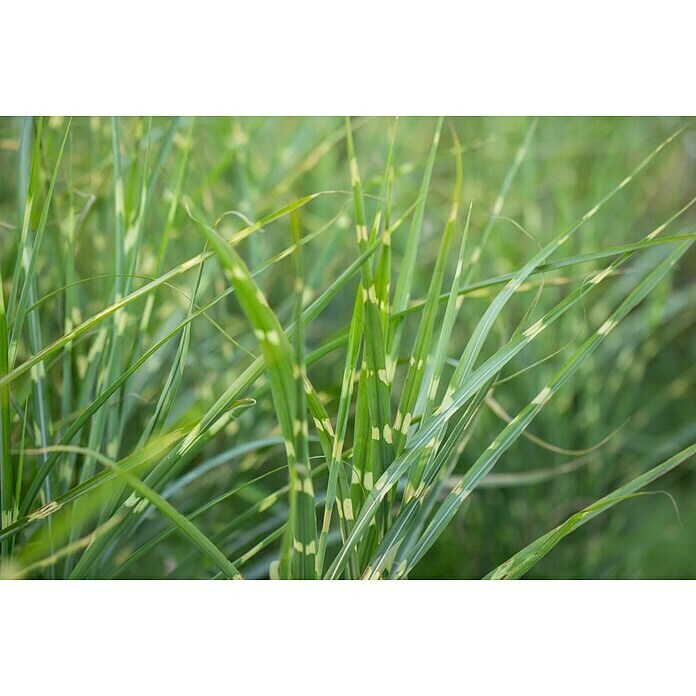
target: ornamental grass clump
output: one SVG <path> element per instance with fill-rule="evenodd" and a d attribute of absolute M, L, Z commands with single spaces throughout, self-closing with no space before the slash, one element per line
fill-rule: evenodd
<path fill-rule="evenodd" d="M 689 460 L 696 451 L 693 419 L 673 417 L 675 404 L 686 403 L 696 377 L 687 360 L 696 286 L 681 269 L 694 242 L 693 195 L 670 179 L 687 123 L 656 140 L 652 121 L 639 149 L 631 139 L 636 124 L 587 120 L 595 147 L 602 129 L 617 129 L 612 153 L 600 155 L 588 181 L 566 165 L 575 155 L 549 151 L 566 123 L 545 119 L 497 121 L 501 132 L 472 133 L 488 124 L 470 119 L 248 119 L 32 119 L 3 119 L 3 191 L 14 189 L 15 203 L 0 193 L 0 318 L 1 556 L 3 577 L 56 578 L 163 578 L 400 579 L 428 574 L 429 558 L 467 556 L 453 574 L 515 579 L 529 573 L 568 535 Z M 605 526 L 592 538 L 619 554 L 622 533 Z M 643 187 L 665 159 L 658 184 L 678 187 L 646 198 Z M 654 369 L 667 374 L 676 363 L 674 386 L 646 378 Z M 466 538 L 459 546 L 451 531 L 462 525 Z"/>

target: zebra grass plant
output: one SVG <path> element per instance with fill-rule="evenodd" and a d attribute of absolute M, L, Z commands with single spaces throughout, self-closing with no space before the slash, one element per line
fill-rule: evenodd
<path fill-rule="evenodd" d="M 631 158 L 612 159 L 585 209 L 577 210 L 577 198 L 561 191 L 556 200 L 573 222 L 531 232 L 534 174 L 545 162 L 537 137 L 554 124 L 533 119 L 525 123 L 503 170 L 489 177 L 500 183 L 489 208 L 476 200 L 490 194 L 467 169 L 468 158 L 501 142 L 495 133 L 463 140 L 461 121 L 347 119 L 316 136 L 318 120 L 60 119 L 26 119 L 2 123 L 10 144 L 2 166 L 13 160 L 16 202 L 2 201 L 2 224 L 0 295 L 0 544 L 3 577 L 61 578 L 182 577 L 316 579 L 398 579 L 411 577 L 479 490 L 563 479 L 600 456 L 617 462 L 632 438 L 625 428 L 584 449 L 561 447 L 529 430 L 557 400 L 566 404 L 546 421 L 557 436 L 601 423 L 600 404 L 616 399 L 621 416 L 649 422 L 656 410 L 674 403 L 668 390 L 637 401 L 642 379 L 665 341 L 691 325 L 696 287 L 674 276 L 696 238 L 688 220 L 695 197 L 677 201 L 647 230 L 621 199 L 680 143 L 686 124 Z M 694 430 L 688 423 L 658 446 L 645 447 L 641 467 L 595 475 L 587 491 L 596 499 L 547 521 L 548 532 L 486 570 L 488 578 L 520 578 L 574 530 L 687 461 L 696 451 Z M 573 464 L 498 473 L 494 468 L 523 443 L 538 452 L 572 456 Z M 430 141 L 416 156 L 402 145 L 416 137 Z M 359 160 L 356 146 L 364 135 L 375 148 Z M 265 151 L 256 152 L 253 138 L 271 130 Z M 695 375 L 679 374 L 682 396 Z M 334 181 L 338 169 L 348 178 L 349 190 Z M 506 214 L 516 187 L 524 193 Z M 470 530 L 486 539 L 485 527 Z"/>

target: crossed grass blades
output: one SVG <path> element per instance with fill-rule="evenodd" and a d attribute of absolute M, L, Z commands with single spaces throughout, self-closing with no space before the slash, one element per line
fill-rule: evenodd
<path fill-rule="evenodd" d="M 682 190 L 649 227 L 625 196 L 680 147 L 687 125 L 598 169 L 602 174 L 583 197 L 555 191 L 557 231 L 528 223 L 542 220 L 534 190 L 544 161 L 539 136 L 564 127 L 549 120 L 518 120 L 495 176 L 467 175 L 502 138 L 494 132 L 462 137 L 481 122 L 417 119 L 328 120 L 60 119 L 3 119 L 3 195 L 11 188 L 17 201 L 3 200 L 0 312 L 0 539 L 3 577 L 71 578 L 192 577 L 314 579 L 410 577 L 479 489 L 533 491 L 540 481 L 555 484 L 556 506 L 568 504 L 570 474 L 597 500 L 569 511 L 565 523 L 549 513 L 546 533 L 482 573 L 491 578 L 520 578 L 574 530 L 687 461 L 696 451 L 694 423 L 676 424 L 643 450 L 637 467 L 630 434 L 669 410 L 693 386 L 694 370 L 682 370 L 672 386 L 640 402 L 641 382 L 660 351 L 669 351 L 693 322 L 696 285 L 675 279 L 678 265 L 693 244 L 692 198 Z M 602 431 L 601 404 L 611 404 L 625 420 L 614 432 Z M 520 451 L 534 454 L 508 473 L 493 468 Z M 360 163 L 355 146 L 363 136 L 376 149 Z M 625 146 L 635 126 L 616 123 L 618 146 Z M 255 135 L 270 130 L 270 150 L 256 151 Z M 474 524 L 467 533 L 486 540 L 492 531 Z M 556 444 L 584 438 L 586 446 L 574 449 Z M 507 207 L 521 213 L 526 225 L 504 215 Z M 529 429 L 534 421 L 543 425 L 544 439 Z M 491 204 L 489 180 L 501 182 Z M 553 457 L 571 461 L 529 467 Z M 544 422 L 550 403 L 562 403 Z M 589 119 L 589 132 L 605 127 Z"/>

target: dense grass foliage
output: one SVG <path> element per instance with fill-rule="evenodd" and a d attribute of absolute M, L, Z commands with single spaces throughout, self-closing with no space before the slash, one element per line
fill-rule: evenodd
<path fill-rule="evenodd" d="M 687 120 L 639 118 L 240 118 L 1 118 L 0 128 L 0 557 L 3 578 L 222 578 L 695 577 L 696 490 L 692 456 L 696 451 L 696 292 L 695 271 L 696 133 Z"/>

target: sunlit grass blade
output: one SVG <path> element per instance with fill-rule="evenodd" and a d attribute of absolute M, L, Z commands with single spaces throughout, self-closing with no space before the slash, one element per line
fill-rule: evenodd
<path fill-rule="evenodd" d="M 43 520 L 113 479 L 115 474 L 108 471 L 101 471 L 86 481 L 78 485 L 37 509 L 28 514 L 22 515 L 11 524 L 2 528 L 0 532 L 0 540 L 10 539 L 36 522 Z M 173 445 L 184 437 L 185 432 L 176 430 L 152 441 L 142 448 L 119 461 L 119 466 L 127 471 L 140 469 L 150 462 L 154 460 Z M 66 446 L 54 445 L 51 454 L 67 453 Z"/>

